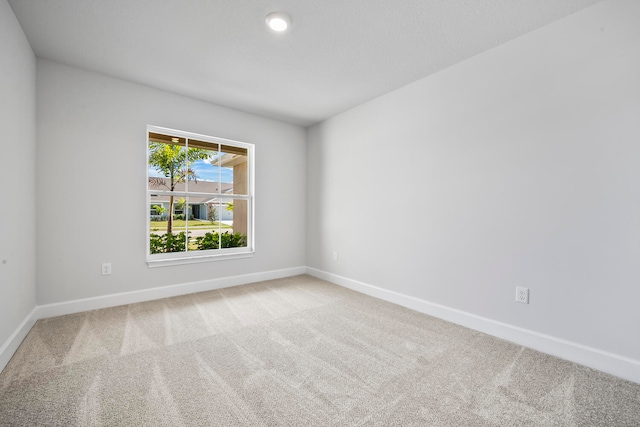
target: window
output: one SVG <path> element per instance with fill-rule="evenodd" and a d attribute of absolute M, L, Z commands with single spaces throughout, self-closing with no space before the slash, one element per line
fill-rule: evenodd
<path fill-rule="evenodd" d="M 152 126 L 148 126 L 147 167 L 147 208 L 148 216 L 147 261 L 150 266 L 157 266 L 247 256 L 253 254 L 253 145 L 245 143 Z"/>

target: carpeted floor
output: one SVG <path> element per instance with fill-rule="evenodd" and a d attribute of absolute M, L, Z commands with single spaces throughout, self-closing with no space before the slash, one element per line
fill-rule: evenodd
<path fill-rule="evenodd" d="M 640 384 L 635 384 L 324 282 L 307 275 L 42 320 L 38 321 L 0 376 L 0 426 L 100 426 L 564 426 L 640 426 Z"/>

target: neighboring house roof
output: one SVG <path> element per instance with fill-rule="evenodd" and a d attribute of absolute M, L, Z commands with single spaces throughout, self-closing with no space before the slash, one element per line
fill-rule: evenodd
<path fill-rule="evenodd" d="M 207 203 L 218 200 L 215 194 L 231 194 L 233 190 L 233 183 L 224 183 L 200 180 L 196 181 L 190 180 L 188 183 L 188 189 L 190 193 L 208 193 L 213 195 L 209 198 L 196 197 L 198 200 L 194 203 Z M 165 178 L 149 178 L 149 190 L 166 191 L 170 190 L 169 179 Z M 174 191 L 177 192 L 185 192 L 185 183 L 176 183 Z M 168 201 L 169 197 L 165 195 L 156 195 L 153 200 L 159 202 Z"/>

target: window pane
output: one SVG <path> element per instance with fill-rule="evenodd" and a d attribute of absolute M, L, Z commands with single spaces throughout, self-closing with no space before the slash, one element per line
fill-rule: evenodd
<path fill-rule="evenodd" d="M 173 252 L 184 252 L 186 244 L 185 221 L 180 222 L 176 220 L 169 221 L 169 206 L 170 204 L 169 197 L 163 197 L 151 195 L 149 202 L 149 225 L 150 223 L 149 233 L 150 253 L 153 254 Z M 171 227 L 171 232 L 168 231 Z"/>
<path fill-rule="evenodd" d="M 163 191 L 181 191 L 180 185 L 183 187 L 187 167 L 185 146 L 186 142 L 184 138 L 170 137 L 170 136 L 153 133 L 149 133 L 148 161 L 149 189 Z"/>
<path fill-rule="evenodd" d="M 230 227 L 230 229 L 224 229 L 223 232 L 228 232 L 229 236 L 225 239 L 222 242 L 223 247 L 247 247 L 248 225 L 248 200 L 234 199 L 226 202 L 227 209 L 231 211 L 232 215 L 230 220 L 223 221 L 226 226 Z M 226 243 L 230 246 L 225 246 Z"/>
<path fill-rule="evenodd" d="M 210 197 L 197 197 L 189 196 L 190 219 L 188 223 L 189 244 L 188 251 L 196 251 L 214 249 L 219 249 L 219 241 L 220 217 L 221 205 L 219 199 Z"/>
<path fill-rule="evenodd" d="M 168 214 L 168 198 L 152 194 L 150 197 L 150 201 L 149 205 L 150 209 L 150 216 L 151 222 L 158 221 L 166 221 Z"/>
<path fill-rule="evenodd" d="M 227 190 L 227 194 L 241 194 L 245 195 L 249 193 L 248 184 L 248 154 L 247 149 L 225 145 L 221 145 L 220 161 L 222 182 L 231 184 L 230 188 Z"/>
<path fill-rule="evenodd" d="M 215 183 L 219 182 L 219 144 L 206 143 L 199 141 L 189 139 L 188 144 L 189 148 L 188 153 L 188 163 L 189 167 L 188 172 L 189 184 L 189 192 L 214 192 L 218 193 L 220 190 L 218 186 L 207 185 L 206 183 Z"/>

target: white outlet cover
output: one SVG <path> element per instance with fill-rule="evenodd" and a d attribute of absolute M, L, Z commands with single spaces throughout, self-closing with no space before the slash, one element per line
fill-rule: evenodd
<path fill-rule="evenodd" d="M 516 302 L 527 304 L 529 303 L 529 289 L 525 287 L 516 287 Z"/>
<path fill-rule="evenodd" d="M 103 263 L 101 267 L 101 274 L 104 275 L 111 275 L 112 271 L 111 270 L 111 263 Z"/>

